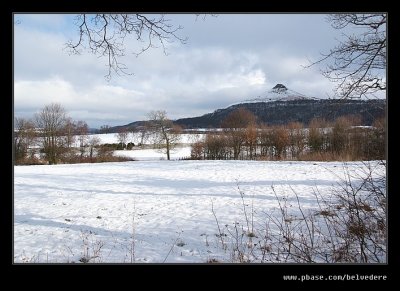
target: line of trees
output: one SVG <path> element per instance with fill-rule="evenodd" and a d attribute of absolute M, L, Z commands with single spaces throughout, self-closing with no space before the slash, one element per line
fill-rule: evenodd
<path fill-rule="evenodd" d="M 273 126 L 261 125 L 256 124 L 256 116 L 242 107 L 231 113 L 222 123 L 223 131 L 207 134 L 204 141 L 197 142 L 192 145 L 191 159 L 227 159 L 296 160 L 360 160 L 385 159 L 385 118 L 376 119 L 372 127 L 362 127 L 360 116 L 343 116 L 336 119 L 332 124 L 320 118 L 313 119 L 307 127 L 298 122 L 293 122 L 286 125 Z"/>
<path fill-rule="evenodd" d="M 14 129 L 14 150 L 15 164 L 40 164 L 47 163 L 51 165 L 61 163 L 100 162 L 121 159 L 112 156 L 112 149 L 100 147 L 100 141 L 98 137 L 89 135 L 89 129 L 86 121 L 75 121 L 70 118 L 63 107 L 57 103 L 53 103 L 46 106 L 31 119 L 21 118 L 15 118 Z"/>
<path fill-rule="evenodd" d="M 149 113 L 149 120 L 145 122 L 145 126 L 134 127 L 127 129 L 123 128 L 117 134 L 119 144 L 100 144 L 100 140 L 98 137 L 89 135 L 89 129 L 86 121 L 75 121 L 70 118 L 63 107 L 57 103 L 53 103 L 46 106 L 31 119 L 19 118 L 15 118 L 14 129 L 14 150 L 15 164 L 40 164 L 47 163 L 51 165 L 61 163 L 103 162 L 110 161 L 121 161 L 127 159 L 113 156 L 114 150 L 132 149 L 134 142 L 128 142 L 130 132 L 134 136 L 136 135 L 139 139 L 138 145 L 143 146 L 145 141 L 152 141 L 153 147 L 165 153 L 168 160 L 170 159 L 171 152 L 178 143 L 180 139 L 181 128 L 173 123 L 167 116 L 166 111 L 153 111 Z M 107 132 L 110 128 L 107 124 L 101 127 L 101 132 Z"/>
<path fill-rule="evenodd" d="M 289 160 L 360 160 L 385 159 L 385 118 L 376 119 L 372 127 L 361 127 L 361 118 L 357 116 L 343 116 L 330 123 L 320 118 L 313 119 L 306 127 L 301 123 L 293 122 L 286 125 L 270 126 L 257 124 L 257 118 L 250 112 L 242 107 L 228 115 L 221 125 L 222 131 L 207 134 L 204 140 L 193 143 L 191 153 L 191 159 L 212 159 Z M 73 121 L 66 113 L 65 109 L 59 104 L 52 104 L 44 107 L 33 119 L 15 118 L 14 145 L 15 164 L 36 164 L 44 162 L 50 164 L 64 163 L 118 161 L 112 154 L 116 148 L 109 145 L 100 145 L 100 141 L 97 137 L 89 135 L 88 125 L 83 121 Z M 141 127 L 122 130 L 117 135 L 122 148 L 132 148 L 133 143 L 126 144 L 129 132 L 138 133 L 141 141 L 152 139 L 153 146 L 166 154 L 166 158 L 170 160 L 172 150 L 179 143 L 182 129 L 174 124 L 167 116 L 166 111 L 152 111 L 147 122 Z M 39 150 L 41 159 L 37 158 Z"/>

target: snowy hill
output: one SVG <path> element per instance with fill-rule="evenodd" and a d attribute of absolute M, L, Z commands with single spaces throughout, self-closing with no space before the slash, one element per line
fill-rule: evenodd
<path fill-rule="evenodd" d="M 263 95 L 232 104 L 227 107 L 222 109 L 218 109 L 211 113 L 196 117 L 178 119 L 174 122 L 186 128 L 211 128 L 220 127 L 221 123 L 231 112 L 240 108 L 244 108 L 253 113 L 256 117 L 258 122 L 273 125 L 286 124 L 290 122 L 299 122 L 307 124 L 314 118 L 324 118 L 329 121 L 334 121 L 338 116 L 353 115 L 360 115 L 363 125 L 371 125 L 375 118 L 384 116 L 386 103 L 385 100 L 372 99 L 370 100 L 356 100 L 320 99 L 315 97 L 311 97 L 288 88 L 282 84 L 277 84 Z"/>
<path fill-rule="evenodd" d="M 262 102 L 283 101 L 305 100 L 317 100 L 317 98 L 313 97 L 309 97 L 303 94 L 297 92 L 293 90 L 287 88 L 285 85 L 281 84 L 277 84 L 263 96 L 258 96 L 257 98 L 246 100 L 239 103 L 251 103 Z"/>
<path fill-rule="evenodd" d="M 328 121 L 332 121 L 341 116 L 352 115 L 357 115 L 361 117 L 362 125 L 370 126 L 375 119 L 385 115 L 386 100 L 378 99 L 363 100 L 321 99 L 300 93 L 288 88 L 282 84 L 277 84 L 263 95 L 255 98 L 241 101 L 230 105 L 225 108 L 215 110 L 214 112 L 205 114 L 201 116 L 176 119 L 174 123 L 182 126 L 187 129 L 206 128 L 219 128 L 223 120 L 233 111 L 242 107 L 253 113 L 256 117 L 258 122 L 273 125 L 278 125 L 287 124 L 290 122 L 300 122 L 307 125 L 314 118 L 324 118 Z M 125 125 L 111 128 L 109 132 L 116 132 L 121 128 L 135 127 L 143 125 L 144 121 L 138 121 Z"/>
<path fill-rule="evenodd" d="M 352 115 L 357 115 L 361 117 L 362 125 L 370 126 L 375 119 L 385 115 L 385 108 L 386 104 L 385 100 L 358 100 L 314 99 L 302 99 L 288 100 L 296 97 L 287 95 L 282 97 L 284 100 L 266 101 L 246 101 L 232 105 L 223 109 L 218 109 L 211 113 L 196 117 L 179 119 L 174 122 L 186 128 L 216 128 L 220 127 L 223 120 L 232 112 L 240 108 L 244 108 L 253 113 L 256 117 L 258 122 L 273 125 L 287 124 L 290 122 L 300 122 L 307 125 L 314 118 L 324 118 L 328 121 L 332 121 L 341 116 Z"/>

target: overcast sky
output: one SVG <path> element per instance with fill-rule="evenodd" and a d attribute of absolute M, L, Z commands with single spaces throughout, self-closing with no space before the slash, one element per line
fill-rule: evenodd
<path fill-rule="evenodd" d="M 123 61 L 134 75 L 124 76 L 113 75 L 109 82 L 104 77 L 107 73 L 107 60 L 89 54 L 71 55 L 63 48 L 68 40 L 77 38 L 77 28 L 73 26 L 73 15 L 51 14 L 35 14 L 25 15 L 17 14 L 14 20 L 14 111 L 15 117 L 31 117 L 47 104 L 54 102 L 61 103 L 73 119 L 86 121 L 90 127 L 97 128 L 105 124 L 113 126 L 146 119 L 146 115 L 153 110 L 165 109 L 171 119 L 201 115 L 243 100 L 254 98 L 269 90 L 277 83 L 282 83 L 289 88 L 305 95 L 326 98 L 332 94 L 333 85 L 320 74 L 321 67 L 302 68 L 310 61 L 318 59 L 321 52 L 327 52 L 341 37 L 341 32 L 333 30 L 323 14 L 220 14 L 216 17 L 207 16 L 204 21 L 191 14 L 167 16 L 174 24 L 184 26 L 179 35 L 189 37 L 186 45 L 175 43 L 169 44 L 167 57 L 161 49 L 152 49 L 136 58 L 128 40 L 126 56 Z"/>

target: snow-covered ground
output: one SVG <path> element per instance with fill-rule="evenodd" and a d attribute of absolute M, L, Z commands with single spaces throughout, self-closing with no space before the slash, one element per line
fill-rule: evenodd
<path fill-rule="evenodd" d="M 118 150 L 114 151 L 114 155 L 132 158 L 139 161 L 152 160 L 166 160 L 167 158 L 165 150 L 148 149 L 142 149 L 139 147 L 135 147 L 131 150 Z M 183 144 L 175 148 L 170 151 L 170 156 L 171 160 L 177 160 L 190 157 L 191 148 L 190 144 L 204 139 L 205 134 L 180 134 L 180 143 Z M 100 144 L 112 143 L 119 143 L 117 133 L 111 133 L 107 134 L 99 134 L 91 135 L 91 137 L 98 137 L 100 141 Z M 128 136 L 127 143 L 132 141 L 138 144 L 140 140 L 140 137 L 138 133 L 133 134 L 135 135 L 129 134 Z M 152 140 L 150 136 L 144 142 L 144 144 L 152 144 Z M 77 142 L 76 146 L 79 146 Z"/>
<path fill-rule="evenodd" d="M 218 227 L 213 212 L 213 208 L 221 228 L 238 223 L 242 226 L 246 225 L 243 209 L 243 202 L 249 214 L 253 213 L 254 226 L 262 227 L 266 223 L 267 216 L 279 212 L 276 196 L 286 198 L 289 203 L 296 201 L 293 195 L 295 190 L 303 209 L 317 208 L 313 191 L 317 189 L 321 195 L 328 195 L 344 172 L 342 163 L 334 162 L 194 161 L 135 161 L 120 163 L 27 166 L 14 166 L 14 262 L 78 262 L 90 257 L 90 262 L 139 263 L 158 263 L 162 262 L 185 263 L 203 263 L 213 259 L 223 262 L 231 262 L 231 252 L 221 246 Z M 364 166 L 359 162 L 347 163 L 349 171 L 357 171 Z M 376 172 L 385 171 L 384 167 L 377 164 L 372 167 Z M 244 201 L 241 197 L 240 190 L 244 195 Z M 229 236 L 224 239 L 229 242 Z"/>
<path fill-rule="evenodd" d="M 139 161 L 139 160 L 143 161 L 148 160 L 166 160 L 167 158 L 165 151 L 161 150 L 147 149 L 138 149 L 134 148 L 133 150 L 118 150 L 114 151 L 114 155 L 132 158 Z M 190 145 L 185 147 L 178 147 L 170 151 L 170 160 L 177 160 L 190 157 L 191 153 L 191 149 Z"/>
<path fill-rule="evenodd" d="M 100 144 L 104 144 L 108 143 L 110 144 L 115 143 L 119 143 L 118 134 L 116 133 L 109 133 L 107 134 L 97 134 L 89 135 L 89 137 L 95 137 L 99 138 L 100 142 Z M 180 135 L 180 141 L 178 142 L 185 144 L 190 144 L 196 142 L 196 141 L 204 139 L 205 134 L 192 134 L 184 133 Z M 127 142 L 134 142 L 135 144 L 139 144 L 141 140 L 139 132 L 134 134 L 130 133 L 129 132 L 126 143 Z M 152 144 L 153 142 L 152 136 L 148 136 L 143 142 L 143 144 Z M 79 146 L 79 142 L 77 139 L 76 144 L 77 148 Z"/>

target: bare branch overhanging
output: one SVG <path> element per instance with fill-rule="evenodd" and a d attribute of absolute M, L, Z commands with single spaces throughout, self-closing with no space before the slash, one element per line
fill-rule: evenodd
<path fill-rule="evenodd" d="M 181 37 L 178 33 L 184 27 L 174 25 L 163 15 L 151 16 L 140 14 L 78 14 L 75 19 L 75 24 L 77 25 L 79 33 L 79 37 L 76 41 L 71 40 L 65 45 L 71 54 L 81 54 L 84 49 L 99 57 L 107 57 L 108 74 L 104 77 L 109 80 L 114 72 L 118 75 L 124 74 L 131 75 L 127 67 L 120 59 L 126 55 L 125 40 L 130 37 L 143 44 L 139 51 L 133 53 L 136 57 L 152 48 L 156 48 L 159 42 L 165 54 L 167 54 L 167 49 L 166 44 L 177 41 L 185 45 L 187 37 Z"/>
<path fill-rule="evenodd" d="M 338 83 L 335 87 L 335 94 L 341 98 L 357 98 L 373 96 L 379 91 L 386 90 L 386 14 L 333 14 L 326 17 L 334 29 L 342 29 L 350 26 L 362 29 L 359 34 L 345 35 L 343 40 L 326 54 L 322 54 L 322 58 L 312 63 L 308 67 L 312 66 L 316 64 L 326 63 L 326 67 L 322 71 L 323 75 L 333 82 Z"/>

